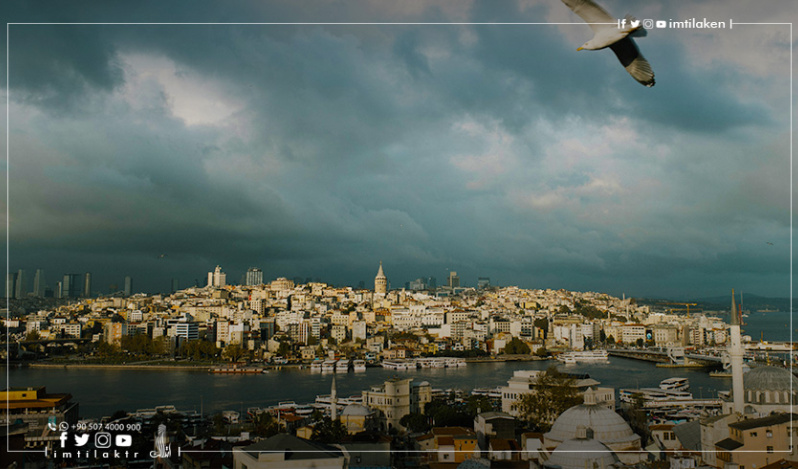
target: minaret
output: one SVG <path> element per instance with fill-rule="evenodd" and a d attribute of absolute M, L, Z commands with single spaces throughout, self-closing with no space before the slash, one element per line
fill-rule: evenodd
<path fill-rule="evenodd" d="M 731 361 L 733 405 L 734 412 L 742 414 L 744 407 L 744 391 L 742 366 L 743 362 L 743 349 L 741 341 L 740 320 L 735 301 L 734 294 L 734 290 L 732 290 L 731 320 L 730 327 L 730 342 L 729 353 Z"/>
<path fill-rule="evenodd" d="M 331 395 L 331 420 L 333 421 L 337 420 L 337 396 L 335 376 L 334 374 L 332 378 Z"/>
<path fill-rule="evenodd" d="M 387 278 L 383 271 L 382 263 L 380 260 L 380 264 L 378 272 L 375 278 L 375 289 L 374 287 L 375 294 L 380 294 L 385 295 L 387 292 Z"/>

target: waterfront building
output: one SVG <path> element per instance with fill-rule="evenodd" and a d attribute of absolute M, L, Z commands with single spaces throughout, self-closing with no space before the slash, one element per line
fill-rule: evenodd
<path fill-rule="evenodd" d="M 483 450 L 487 449 L 489 442 L 494 439 L 511 439 L 515 438 L 515 433 L 516 419 L 512 416 L 504 412 L 480 412 L 475 416 L 474 423 L 474 430 L 476 434 L 479 447 Z"/>
<path fill-rule="evenodd" d="M 105 324 L 104 329 L 104 338 L 107 343 L 118 346 L 121 345 L 121 338 L 128 335 L 128 324 L 125 322 L 116 322 L 112 321 Z"/>
<path fill-rule="evenodd" d="M 380 295 L 385 295 L 387 292 L 387 288 L 388 282 L 387 278 L 384 273 L 381 260 L 380 262 L 378 272 L 375 278 L 374 284 L 375 284 L 374 290 L 375 294 Z"/>
<path fill-rule="evenodd" d="M 457 467 L 456 465 L 473 458 L 479 458 L 481 454 L 476 435 L 473 430 L 465 427 L 433 427 L 429 434 L 418 438 L 416 442 L 422 451 L 426 450 L 426 463 L 449 463 L 453 466 L 439 466 L 442 467 Z"/>
<path fill-rule="evenodd" d="M 425 404 L 432 400 L 430 384 L 426 381 L 416 382 L 411 378 L 404 379 L 396 378 L 391 378 L 381 385 L 373 386 L 367 391 L 362 392 L 362 403 L 381 412 L 384 420 L 384 431 L 393 428 L 403 429 L 404 428 L 399 422 L 402 417 L 411 413 L 423 413 Z"/>
<path fill-rule="evenodd" d="M 506 386 L 500 388 L 502 403 L 502 411 L 514 416 L 518 416 L 518 412 L 512 407 L 523 395 L 535 392 L 539 377 L 545 371 L 533 370 L 516 370 Z M 595 402 L 609 409 L 614 409 L 615 405 L 615 393 L 614 388 L 610 388 L 596 387 L 601 383 L 594 379 L 584 376 L 576 376 L 572 386 L 578 389 L 587 398 L 586 392 L 590 387 Z"/>

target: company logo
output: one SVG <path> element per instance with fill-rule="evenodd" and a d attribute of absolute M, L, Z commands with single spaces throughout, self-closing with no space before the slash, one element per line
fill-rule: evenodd
<path fill-rule="evenodd" d="M 636 28 L 640 26 L 640 20 L 631 20 L 631 22 L 630 23 L 632 28 Z"/>
<path fill-rule="evenodd" d="M 47 426 L 50 431 L 56 431 L 58 427 L 57 426 L 56 417 L 54 416 L 50 416 L 49 418 L 48 416 L 48 421 Z"/>
<path fill-rule="evenodd" d="M 62 432 L 59 438 L 60 440 L 60 442 L 61 448 L 65 448 L 66 442 L 68 438 L 68 433 L 66 432 Z"/>
<path fill-rule="evenodd" d="M 155 439 L 155 450 L 150 452 L 150 456 L 153 458 L 167 458 L 171 457 L 171 448 L 168 443 L 168 438 L 166 435 L 166 426 L 163 424 L 159 425 L 157 435 Z"/>
<path fill-rule="evenodd" d="M 128 434 L 118 434 L 115 438 L 115 442 L 116 446 L 121 447 L 128 447 L 132 446 L 132 436 Z"/>
<path fill-rule="evenodd" d="M 75 442 L 75 446 L 80 447 L 81 447 L 87 444 L 89 440 L 89 434 L 80 434 L 82 435 L 75 434 L 74 436 Z"/>

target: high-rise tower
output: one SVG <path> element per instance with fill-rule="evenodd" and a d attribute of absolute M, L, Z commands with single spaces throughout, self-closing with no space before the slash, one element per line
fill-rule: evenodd
<path fill-rule="evenodd" d="M 385 295 L 387 292 L 387 286 L 388 282 L 386 277 L 383 271 L 382 262 L 380 261 L 379 269 L 377 274 L 375 278 L 375 286 L 374 290 L 376 294 L 380 294 Z"/>
<path fill-rule="evenodd" d="M 732 378 L 732 385 L 733 407 L 735 412 L 742 414 L 744 409 L 744 393 L 743 368 L 742 370 L 744 352 L 741 340 L 740 321 L 740 316 L 735 303 L 734 290 L 732 290 L 731 318 L 730 325 L 730 341 L 729 352 L 731 364 Z"/>
<path fill-rule="evenodd" d="M 333 421 L 337 420 L 337 395 L 335 375 L 334 374 L 332 378 L 331 393 L 330 399 L 331 405 L 331 420 Z"/>

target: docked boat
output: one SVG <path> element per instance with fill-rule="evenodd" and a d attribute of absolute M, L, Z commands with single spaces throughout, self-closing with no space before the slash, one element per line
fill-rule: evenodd
<path fill-rule="evenodd" d="M 638 389 L 620 389 L 619 396 L 621 401 L 627 403 L 634 403 L 638 395 L 645 401 L 685 401 L 694 399 L 692 393 L 684 391 L 670 390 L 666 390 L 658 388 L 642 388 Z"/>
<path fill-rule="evenodd" d="M 661 381 L 659 387 L 664 390 L 670 390 L 685 391 L 689 390 L 689 381 L 687 378 L 679 377 L 673 377 Z"/>
<path fill-rule="evenodd" d="M 476 396 L 482 396 L 495 399 L 501 399 L 502 395 L 500 386 L 495 388 L 476 388 L 471 391 L 471 395 Z"/>
<path fill-rule="evenodd" d="M 389 359 L 381 361 L 381 366 L 384 368 L 396 370 L 402 370 L 415 369 L 416 367 L 415 362 L 410 363 L 405 360 L 399 359 Z"/>
<path fill-rule="evenodd" d="M 310 368 L 311 372 L 321 372 L 322 370 L 322 365 L 323 361 L 321 360 L 315 360 L 310 364 Z"/>
<path fill-rule="evenodd" d="M 366 364 L 365 360 L 359 359 L 355 359 L 357 360 L 353 360 L 353 370 L 356 372 L 362 372 L 366 371 Z"/>
<path fill-rule="evenodd" d="M 609 353 L 605 350 L 588 350 L 586 351 L 573 351 L 560 354 L 557 359 L 567 364 L 574 364 L 580 362 L 607 362 L 609 359 Z"/>
<path fill-rule="evenodd" d="M 345 373 L 349 371 L 350 361 L 351 360 L 345 359 L 341 359 L 336 363 L 335 368 L 336 373 Z"/>
<path fill-rule="evenodd" d="M 336 360 L 332 359 L 328 359 L 330 360 L 325 360 L 322 364 L 321 372 L 335 372 L 336 364 Z"/>

